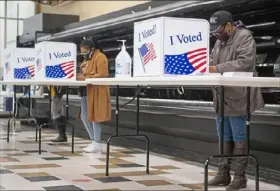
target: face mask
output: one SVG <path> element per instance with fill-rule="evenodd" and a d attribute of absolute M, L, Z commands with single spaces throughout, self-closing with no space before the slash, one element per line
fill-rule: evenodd
<path fill-rule="evenodd" d="M 229 31 L 231 30 L 227 30 L 227 26 L 225 26 L 219 30 L 217 30 L 219 31 L 215 33 L 216 38 L 221 41 L 227 41 L 229 39 L 230 35 L 231 35 Z"/>
<path fill-rule="evenodd" d="M 221 41 L 227 41 L 229 38 L 229 34 L 227 32 L 221 31 L 223 32 L 217 33 L 215 34 L 216 38 Z"/>
<path fill-rule="evenodd" d="M 90 60 L 91 58 L 91 52 L 86 52 L 88 53 L 82 53 L 83 56 L 85 60 Z"/>

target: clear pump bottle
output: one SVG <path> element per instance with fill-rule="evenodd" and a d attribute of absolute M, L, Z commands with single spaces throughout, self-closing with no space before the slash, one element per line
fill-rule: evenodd
<path fill-rule="evenodd" d="M 117 40 L 120 41 L 123 43 L 120 53 L 117 56 L 115 60 L 115 76 L 116 78 L 121 77 L 131 77 L 131 68 L 132 60 L 129 54 L 126 50 L 125 44 L 126 40 Z"/>

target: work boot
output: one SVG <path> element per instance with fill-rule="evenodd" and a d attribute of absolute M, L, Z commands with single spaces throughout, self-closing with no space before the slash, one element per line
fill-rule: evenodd
<path fill-rule="evenodd" d="M 234 180 L 228 185 L 226 189 L 227 191 L 236 190 L 237 190 L 248 187 L 247 186 L 247 180 L 245 174 L 245 170 L 248 164 L 248 159 L 246 158 L 237 158 L 235 161 L 236 170 L 234 176 Z M 240 142 L 236 142 L 234 143 L 235 147 L 234 154 L 237 155 L 243 155 L 247 154 L 247 148 L 248 146 L 246 141 L 242 141 Z"/>
<path fill-rule="evenodd" d="M 67 142 L 66 130 L 66 126 L 65 117 L 60 117 L 54 120 L 54 125 L 55 125 L 57 129 L 59 134 L 57 138 L 51 141 L 54 142 Z"/>
<path fill-rule="evenodd" d="M 231 181 L 230 170 L 230 165 L 231 159 L 220 159 L 219 164 L 220 162 L 220 165 L 217 174 L 213 179 L 208 182 L 208 185 L 213 186 L 225 186 L 229 185 Z M 228 142 L 224 142 L 224 155 L 232 155 L 233 149 L 233 142 L 231 141 L 226 141 Z"/>

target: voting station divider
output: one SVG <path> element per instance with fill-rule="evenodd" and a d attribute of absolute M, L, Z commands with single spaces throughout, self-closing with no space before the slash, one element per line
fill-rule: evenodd
<path fill-rule="evenodd" d="M 136 117 L 136 134 L 132 135 L 119 135 L 119 88 L 126 88 L 126 86 L 141 88 L 146 87 L 163 86 L 168 87 L 173 86 L 220 86 L 222 91 L 220 100 L 224 102 L 224 86 L 263 87 L 280 87 L 280 80 L 276 78 L 230 77 L 212 75 L 208 74 L 209 59 L 209 24 L 206 20 L 198 19 L 187 19 L 163 17 L 136 23 L 134 29 L 134 77 L 118 78 L 104 78 L 88 79 L 85 81 L 76 81 L 76 55 L 77 47 L 73 43 L 51 42 L 43 42 L 35 44 L 35 70 L 34 79 L 25 78 L 21 79 L 12 79 L 6 78 L 1 84 L 20 86 L 40 85 L 45 86 L 67 86 L 66 101 L 66 117 L 67 125 L 72 127 L 72 152 L 74 152 L 74 127 L 68 123 L 68 109 L 69 105 L 68 92 L 68 87 L 73 86 L 73 87 L 90 85 L 107 85 L 116 87 L 116 134 L 107 140 L 106 170 L 106 176 L 109 176 L 109 163 L 110 141 L 115 138 L 140 137 L 146 140 L 147 157 L 146 162 L 146 173 L 149 173 L 149 138 L 145 135 L 140 133 L 139 104 L 139 90 L 136 96 L 136 104 L 137 108 Z M 213 156 L 206 161 L 205 166 L 205 172 L 204 189 L 208 191 L 208 164 L 214 158 L 225 158 L 252 157 L 256 163 L 256 190 L 259 190 L 258 160 L 252 155 L 235 156 L 225 156 L 222 148 L 218 156 Z M 39 154 L 41 154 L 41 128 L 51 124 L 49 123 L 36 128 L 36 142 L 39 129 Z M 9 64 L 13 63 L 17 60 L 17 56 L 11 54 Z M 250 119 L 250 113 L 248 112 L 247 123 L 248 135 L 249 137 Z M 221 104 L 221 118 L 223 122 L 224 116 L 223 104 Z M 9 138 L 10 125 L 8 126 L 7 142 Z M 221 124 L 221 135 L 223 135 L 223 123 Z M 248 99 L 247 107 L 250 107 L 250 99 Z M 16 95 L 14 91 L 14 100 L 16 100 Z M 223 141 L 219 147 L 223 148 Z M 32 62 L 34 66 L 34 60 L 32 56 Z M 28 98 L 31 99 L 30 91 Z M 14 115 L 12 119 L 17 119 Z"/>
<path fill-rule="evenodd" d="M 203 73 L 208 73 L 209 59 L 209 46 L 210 30 L 209 21 L 202 19 L 176 18 L 168 17 L 160 17 L 152 19 L 134 23 L 134 38 L 133 73 L 134 77 L 155 77 L 181 75 L 195 75 Z"/>

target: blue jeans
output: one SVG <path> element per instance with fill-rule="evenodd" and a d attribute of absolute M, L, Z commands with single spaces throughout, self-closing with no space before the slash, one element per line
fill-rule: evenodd
<path fill-rule="evenodd" d="M 93 122 L 89 122 L 87 116 L 87 98 L 85 95 L 83 98 L 82 96 L 81 107 L 81 119 L 89 135 L 91 140 L 99 143 L 101 140 L 101 132 L 102 128 L 100 123 Z"/>
<path fill-rule="evenodd" d="M 245 141 L 247 139 L 246 134 L 246 116 L 235 116 L 229 117 L 231 116 L 225 116 L 224 119 L 224 141 L 231 141 L 233 140 L 235 142 Z M 217 133 L 220 141 L 220 116 L 217 116 L 216 120 L 217 126 Z"/>

